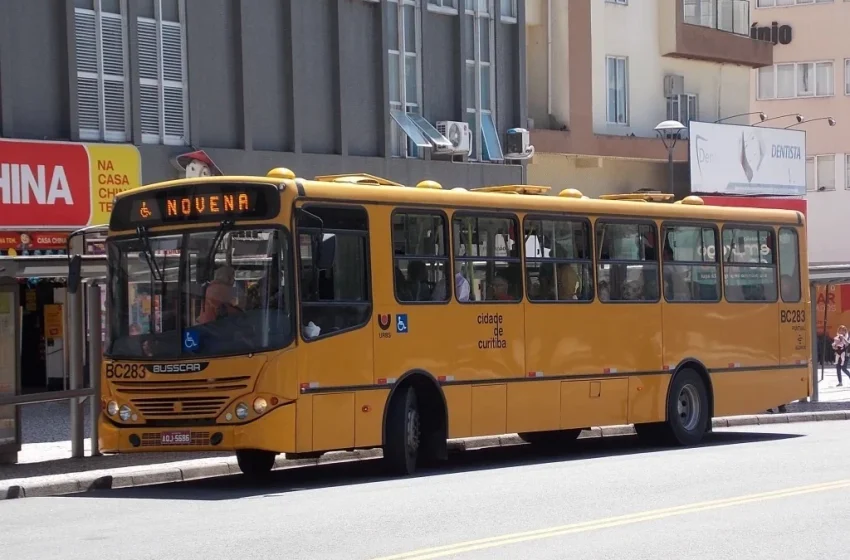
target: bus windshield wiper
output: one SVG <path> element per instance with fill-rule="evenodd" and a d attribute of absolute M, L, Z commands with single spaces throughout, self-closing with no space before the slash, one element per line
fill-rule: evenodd
<path fill-rule="evenodd" d="M 152 275 L 157 282 L 164 283 L 164 273 L 158 266 L 155 259 L 150 242 L 147 230 L 144 226 L 139 226 L 137 229 L 137 234 L 144 246 L 144 250 L 142 253 L 148 265 Z"/>
<path fill-rule="evenodd" d="M 209 265 L 208 280 L 212 278 L 213 271 L 215 267 L 214 258 L 216 251 L 217 253 L 218 246 L 228 231 L 233 228 L 234 224 L 233 220 L 223 220 L 220 224 L 216 232 L 215 236 L 208 252 L 206 261 Z"/>

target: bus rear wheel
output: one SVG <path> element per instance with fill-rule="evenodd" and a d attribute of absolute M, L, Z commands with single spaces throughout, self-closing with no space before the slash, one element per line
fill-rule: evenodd
<path fill-rule="evenodd" d="M 386 419 L 386 436 L 383 451 L 384 460 L 391 473 L 404 476 L 414 474 L 419 457 L 421 438 L 421 422 L 416 392 L 412 386 L 402 388 L 391 400 Z"/>
<path fill-rule="evenodd" d="M 268 476 L 275 464 L 276 453 L 268 451 L 250 449 L 236 450 L 237 463 L 244 475 L 254 478 L 260 478 Z"/>
<path fill-rule="evenodd" d="M 705 383 L 700 375 L 689 369 L 685 369 L 676 374 L 672 381 L 669 391 L 666 413 L 667 418 L 666 422 L 655 424 L 640 424 L 635 426 L 635 430 L 640 437 L 654 443 L 670 444 L 681 446 L 691 446 L 700 443 L 708 429 L 710 420 L 709 402 Z"/>

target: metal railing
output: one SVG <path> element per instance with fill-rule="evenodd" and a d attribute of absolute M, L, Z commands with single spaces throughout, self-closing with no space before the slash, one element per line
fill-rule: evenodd
<path fill-rule="evenodd" d="M 682 0 L 684 5 L 684 23 L 695 25 L 746 36 L 750 36 L 750 2 L 746 0 Z"/>

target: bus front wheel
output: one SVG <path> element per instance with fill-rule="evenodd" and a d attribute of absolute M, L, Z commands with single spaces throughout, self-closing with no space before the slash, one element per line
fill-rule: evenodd
<path fill-rule="evenodd" d="M 408 386 L 401 389 L 393 396 L 387 412 L 385 444 L 383 450 L 384 459 L 389 469 L 394 474 L 403 475 L 410 475 L 415 471 L 419 455 L 421 436 L 421 423 L 416 392 L 413 387 Z"/>
<path fill-rule="evenodd" d="M 276 453 L 262 450 L 245 449 L 236 451 L 237 463 L 244 475 L 254 478 L 259 478 L 267 476 L 275 465 Z"/>

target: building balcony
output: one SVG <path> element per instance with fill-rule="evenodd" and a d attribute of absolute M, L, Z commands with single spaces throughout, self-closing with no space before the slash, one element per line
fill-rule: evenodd
<path fill-rule="evenodd" d="M 773 43 L 750 37 L 750 2 L 745 0 L 659 0 L 661 39 L 661 54 L 665 56 L 723 63 L 739 64 L 755 68 L 773 64 Z"/>

